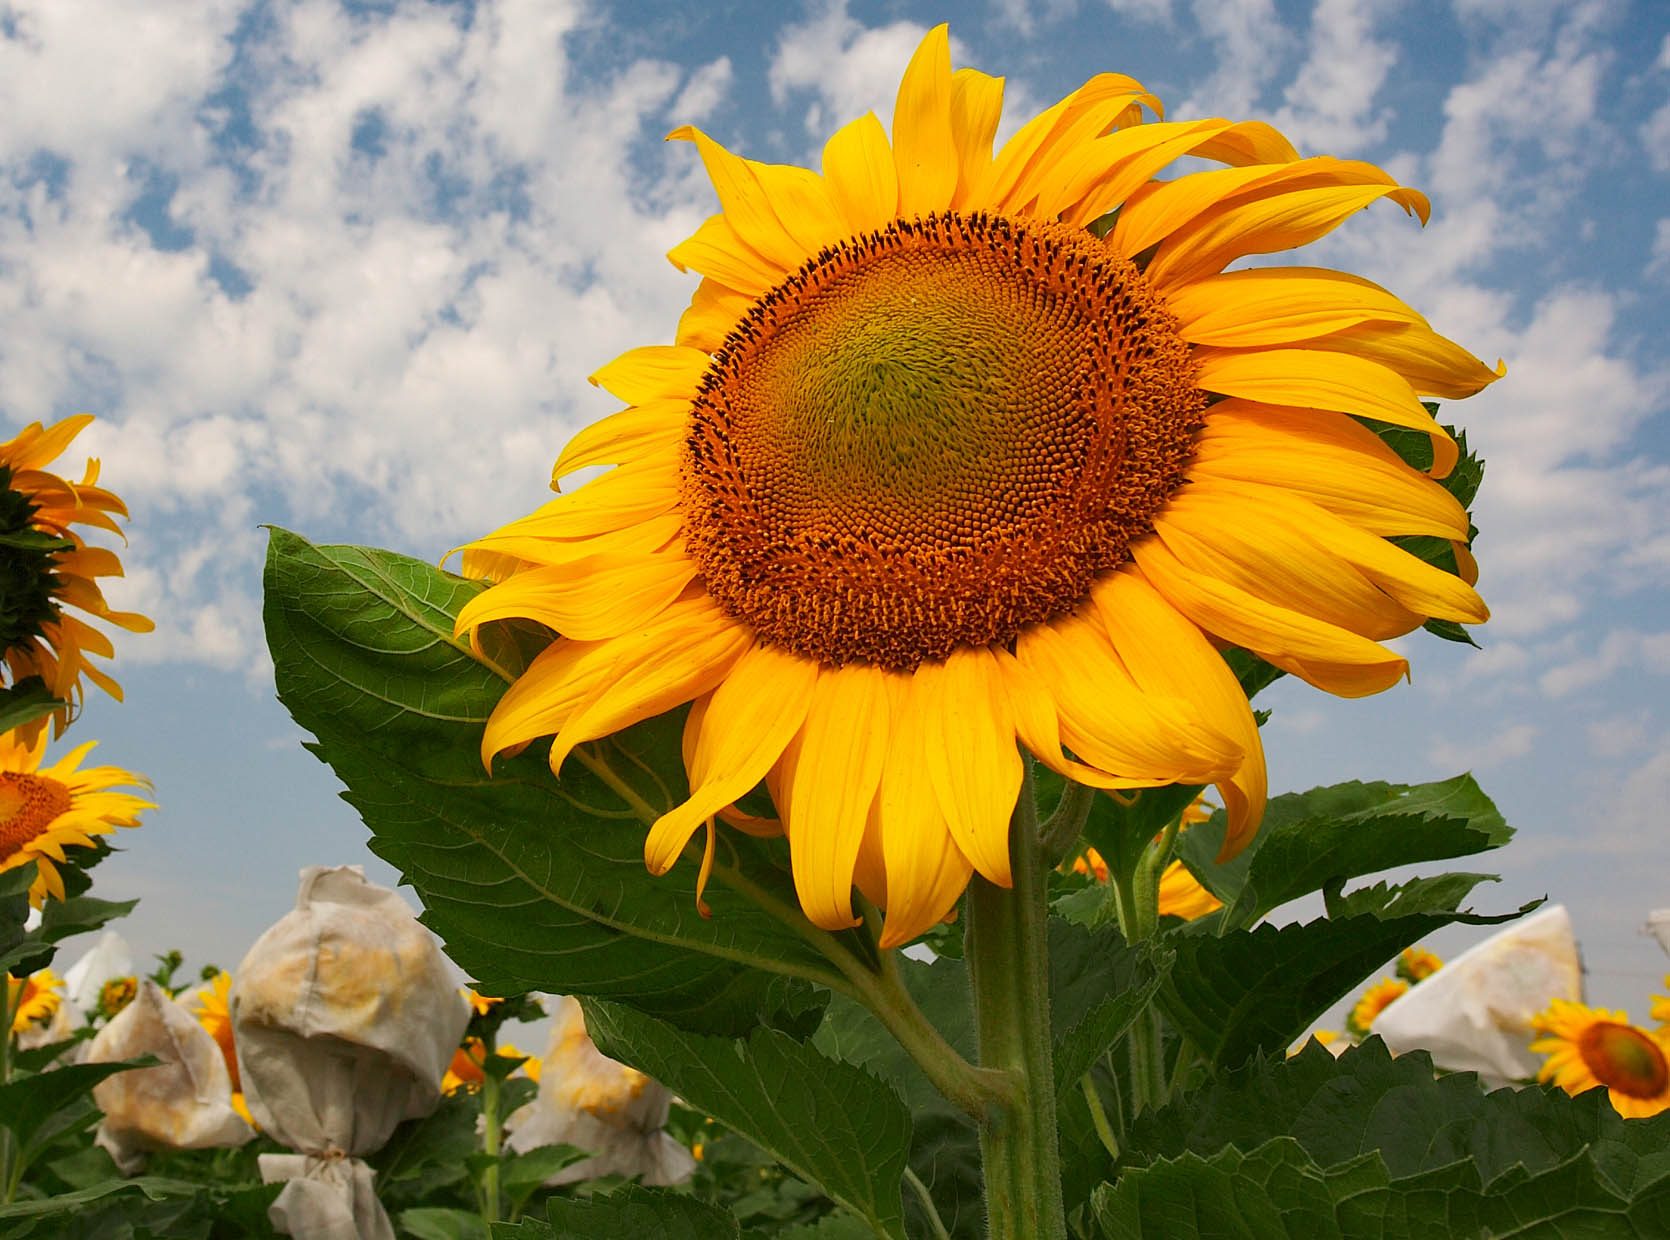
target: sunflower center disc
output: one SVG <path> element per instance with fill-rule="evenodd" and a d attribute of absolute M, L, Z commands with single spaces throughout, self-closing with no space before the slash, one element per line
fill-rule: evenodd
<path fill-rule="evenodd" d="M 24 772 L 0 772 L 0 864 L 10 859 L 24 846 L 41 834 L 59 815 L 71 808 L 71 798 L 67 787 L 55 780 Z"/>
<path fill-rule="evenodd" d="M 1581 1033 L 1578 1044 L 1583 1060 L 1597 1079 L 1610 1088 L 1633 1097 L 1650 1098 L 1660 1096 L 1670 1084 L 1670 1067 L 1661 1049 L 1643 1033 L 1629 1026 L 1606 1022 L 1596 1022 Z"/>
<path fill-rule="evenodd" d="M 1025 625 L 1068 610 L 1086 596 L 1096 574 L 1117 567 L 1179 484 L 1205 404 L 1188 348 L 1136 268 L 1084 231 L 1050 223 L 950 214 L 903 222 L 826 250 L 758 300 L 717 353 L 694 401 L 681 495 L 687 542 L 712 597 L 768 641 L 830 665 L 862 660 L 901 670 L 967 646 L 1007 642 Z"/>

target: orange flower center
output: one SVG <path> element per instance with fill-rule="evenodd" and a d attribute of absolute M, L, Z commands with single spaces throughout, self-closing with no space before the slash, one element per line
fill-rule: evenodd
<path fill-rule="evenodd" d="M 1662 1094 L 1670 1084 L 1670 1066 L 1663 1051 L 1655 1041 L 1640 1030 L 1628 1025 L 1598 1020 L 1584 1030 L 1577 1039 L 1577 1046 L 1585 1064 L 1597 1079 L 1611 1089 L 1635 1098 L 1653 1098 Z"/>
<path fill-rule="evenodd" d="M 718 351 L 695 399 L 683 473 L 682 507 L 688 544 L 712 597 L 766 640 L 831 665 L 860 659 L 900 670 L 969 646 L 1009 641 L 1024 625 L 1061 613 L 1084 599 L 1096 574 L 1117 567 L 1180 483 L 1205 404 L 1188 347 L 1136 268 L 1086 232 L 1058 224 L 954 213 L 903 222 L 825 250 L 758 301 Z"/>
<path fill-rule="evenodd" d="M 0 863 L 8 860 L 26 845 L 37 838 L 62 814 L 72 807 L 70 790 L 57 780 L 29 772 L 0 772 Z"/>

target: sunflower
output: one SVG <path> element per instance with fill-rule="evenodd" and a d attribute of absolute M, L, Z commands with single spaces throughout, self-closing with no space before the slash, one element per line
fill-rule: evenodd
<path fill-rule="evenodd" d="M 75 483 L 44 470 L 94 418 L 86 413 L 61 420 L 48 429 L 34 422 L 0 447 L 0 582 L 5 584 L 6 607 L 0 609 L 0 664 L 13 683 L 32 676 L 42 677 L 49 692 L 67 704 L 54 714 L 54 735 L 59 735 L 80 708 L 83 676 L 120 701 L 120 685 L 90 662 L 90 656 L 110 657 L 115 652 L 108 637 L 66 609 L 136 632 L 150 632 L 155 624 L 141 614 L 111 610 L 95 579 L 122 575 L 122 566 L 114 551 L 86 545 L 72 525 L 94 526 L 120 535 L 116 517 L 127 517 L 127 508 L 115 494 L 97 486 L 99 462 L 90 458 L 81 482 Z"/>
<path fill-rule="evenodd" d="M 1464 509 L 1440 484 L 1407 465 L 1361 419 L 1414 431 L 1431 443 L 1431 475 L 1446 476 L 1459 452 L 1419 399 L 1471 395 L 1498 376 L 1377 285 L 1315 267 L 1223 271 L 1235 259 L 1305 244 L 1382 197 L 1425 219 L 1427 200 L 1368 163 L 1307 158 L 1263 122 L 1144 122 L 1161 105 L 1130 77 L 1102 74 L 1020 128 L 994 155 L 1003 81 L 952 65 L 943 25 L 918 47 L 900 86 L 890 143 L 873 113 L 845 126 L 824 147 L 823 173 L 742 159 L 691 127 L 670 136 L 695 143 L 722 207 L 668 257 L 703 277 L 670 345 L 631 349 L 591 378 L 630 407 L 578 433 L 556 462 L 553 482 L 588 466 L 614 469 L 465 548 L 464 571 L 496 581 L 457 617 L 461 634 L 494 620 L 533 619 L 559 634 L 503 696 L 484 731 L 483 759 L 548 735 L 553 771 L 579 745 L 685 703 L 690 796 L 652 824 L 645 849 L 648 868 L 662 874 L 712 819 L 763 780 L 780 817 L 738 826 L 786 833 L 799 900 L 812 923 L 832 929 L 853 925 L 853 885 L 886 911 L 882 942 L 901 945 L 949 914 L 973 874 L 1010 884 L 1009 822 L 1024 776 L 1019 745 L 1057 772 L 1096 788 L 1216 783 L 1228 812 L 1227 857 L 1256 831 L 1266 799 L 1264 758 L 1253 713 L 1219 649 L 1238 645 L 1324 690 L 1351 697 L 1386 689 L 1406 674 L 1406 660 L 1380 644 L 1433 618 L 1481 623 Z M 1421 561 L 1386 540 L 1397 534 L 1450 539 L 1465 580 Z M 1162 182 L 1154 174 L 1184 155 L 1228 165 Z"/>
<path fill-rule="evenodd" d="M 134 975 L 111 977 L 100 986 L 95 1006 L 95 1014 L 107 1020 L 112 1019 L 128 1007 L 137 996 L 139 979 Z"/>
<path fill-rule="evenodd" d="M 1397 960 L 1396 971 L 1399 977 L 1412 984 L 1422 981 L 1436 973 L 1442 966 L 1442 960 L 1434 954 L 1419 946 L 1413 946 L 1403 950 Z"/>
<path fill-rule="evenodd" d="M 1651 1006 L 1649 1012 L 1649 1018 L 1659 1023 L 1661 1027 L 1670 1027 L 1670 996 L 1662 996 L 1656 995 L 1651 997 Z M 1670 974 L 1665 977 L 1665 986 L 1670 989 Z"/>
<path fill-rule="evenodd" d="M 1401 979 L 1384 978 L 1368 987 L 1353 1007 L 1347 1018 L 1347 1029 L 1355 1038 L 1360 1039 L 1367 1036 L 1379 1014 L 1409 990 L 1409 984 Z"/>
<path fill-rule="evenodd" d="M 1624 1119 L 1651 1116 L 1670 1108 L 1670 1037 L 1631 1025 L 1625 1013 L 1590 1008 L 1580 1003 L 1555 999 L 1548 1010 L 1532 1020 L 1532 1028 L 1545 1036 L 1532 1043 L 1530 1049 L 1548 1056 L 1538 1073 L 1538 1081 L 1551 1082 L 1573 1095 L 1604 1085 L 1614 1108 Z"/>
<path fill-rule="evenodd" d="M 241 1079 L 236 1055 L 232 1021 L 229 1008 L 230 989 L 233 981 L 232 975 L 225 972 L 218 972 L 209 986 L 197 991 L 192 1011 L 201 1026 L 215 1039 L 221 1050 L 228 1071 L 232 1093 L 241 1093 Z"/>
<path fill-rule="evenodd" d="M 14 1014 L 11 1029 L 12 1034 L 22 1033 L 32 1026 L 45 1023 L 51 1019 L 61 1004 L 64 981 L 49 968 L 43 968 L 22 979 L 8 975 L 9 999 Z"/>
<path fill-rule="evenodd" d="M 28 893 L 32 907 L 40 908 L 47 894 L 62 901 L 67 893 L 55 862 L 65 862 L 65 847 L 93 845 L 95 835 L 111 833 L 114 827 L 136 827 L 139 812 L 155 805 L 139 796 L 110 790 L 122 785 L 150 786 L 145 777 L 114 767 L 80 768 L 80 764 L 97 742 L 84 743 L 47 768 L 40 767 L 47 741 L 44 729 L 37 729 L 33 740 L 25 739 L 22 729 L 0 734 L 0 872 L 33 863 L 38 870 Z"/>

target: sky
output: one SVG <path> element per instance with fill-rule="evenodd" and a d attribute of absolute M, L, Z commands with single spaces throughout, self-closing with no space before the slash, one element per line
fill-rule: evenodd
<path fill-rule="evenodd" d="M 1471 769 L 1520 834 L 1490 865 L 1504 880 L 1473 895 L 1485 912 L 1546 895 L 1569 906 L 1588 961 L 1590 998 L 1641 1016 L 1670 963 L 1638 929 L 1670 900 L 1670 7 L 1657 0 L 999 0 L 950 6 L 831 0 L 690 5 L 525 0 L 143 4 L 122 0 L 0 0 L 0 440 L 31 421 L 97 414 L 63 462 L 71 473 L 91 454 L 133 513 L 113 605 L 150 614 L 156 633 L 115 636 L 123 705 L 94 694 L 69 739 L 100 739 L 97 759 L 149 774 L 160 806 L 96 874 L 99 895 L 142 900 L 123 930 L 141 953 L 181 948 L 191 961 L 235 965 L 257 933 L 292 905 L 296 871 L 307 863 L 360 863 L 380 882 L 397 877 L 365 848 L 366 832 L 275 697 L 259 618 L 265 522 L 323 541 L 373 543 L 427 559 L 529 511 L 547 496 L 551 462 L 574 429 L 619 407 L 585 377 L 627 347 L 668 341 L 695 284 L 663 256 L 717 206 L 692 148 L 662 137 L 689 122 L 750 157 L 815 165 L 828 132 L 871 108 L 888 123 L 900 72 L 926 27 L 951 18 L 954 61 L 1007 77 L 1004 135 L 1100 70 L 1130 73 L 1167 102 L 1168 118 L 1265 118 L 1306 153 L 1372 159 L 1433 198 L 1425 230 L 1389 204 L 1368 210 L 1294 260 L 1352 270 L 1383 283 L 1508 377 L 1445 411 L 1488 462 L 1475 514 L 1481 591 L 1495 612 L 1473 651 L 1418 633 L 1399 643 L 1414 665 L 1409 684 L 1351 703 L 1287 681 L 1262 698 L 1273 790 L 1365 777 L 1420 782 Z M 1485 932 L 1455 928 L 1433 942 L 1449 952 Z"/>

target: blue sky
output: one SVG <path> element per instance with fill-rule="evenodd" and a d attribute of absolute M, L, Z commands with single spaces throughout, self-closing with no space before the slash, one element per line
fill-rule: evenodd
<path fill-rule="evenodd" d="M 999 0 L 947 9 L 912 3 L 586 4 L 553 0 L 467 4 L 324 2 L 147 6 L 120 0 L 0 0 L 0 433 L 85 409 L 101 419 L 78 442 L 132 507 L 127 579 L 112 600 L 157 618 L 155 635 L 116 638 L 126 705 L 95 697 L 73 736 L 102 739 L 99 758 L 151 774 L 162 807 L 99 874 L 102 894 L 144 900 L 126 929 L 136 946 L 231 964 L 290 903 L 300 865 L 357 861 L 387 881 L 355 817 L 274 699 L 258 616 L 263 521 L 321 540 L 371 542 L 430 558 L 537 505 L 566 436 L 617 406 L 584 377 L 626 347 L 667 341 L 693 284 L 662 257 L 714 207 L 692 150 L 660 138 L 689 121 L 754 157 L 812 163 L 830 129 L 871 108 L 888 121 L 899 72 L 926 26 L 950 17 L 955 61 L 1008 76 L 1005 132 L 1100 70 L 1129 72 L 1162 96 L 1173 119 L 1215 115 L 1272 120 L 1305 152 L 1372 159 L 1433 196 L 1434 220 L 1423 232 L 1391 206 L 1365 212 L 1298 260 L 1356 270 L 1387 285 L 1509 377 L 1478 398 L 1447 409 L 1490 463 L 1476 514 L 1482 590 L 1496 612 L 1479 653 L 1412 636 L 1413 682 L 1369 701 L 1336 702 L 1297 683 L 1276 687 L 1266 736 L 1274 788 L 1371 776 L 1420 781 L 1472 768 L 1521 832 L 1477 902 L 1498 910 L 1545 893 L 1570 905 L 1592 969 L 1591 995 L 1639 1014 L 1670 962 L 1636 930 L 1650 907 L 1670 905 L 1670 623 L 1670 10 L 1655 0 Z"/>

